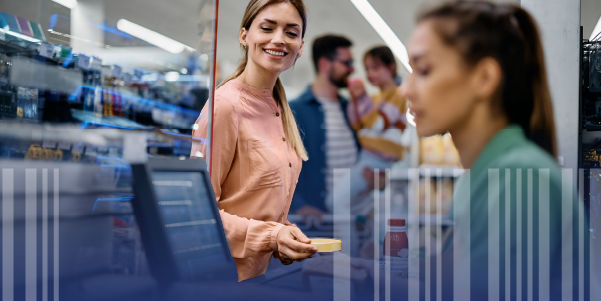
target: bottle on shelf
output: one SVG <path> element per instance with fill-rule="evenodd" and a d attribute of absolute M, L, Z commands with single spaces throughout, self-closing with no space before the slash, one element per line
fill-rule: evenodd
<path fill-rule="evenodd" d="M 390 218 L 388 221 L 388 228 L 385 235 L 383 252 L 385 261 L 390 261 L 390 271 L 394 274 L 399 275 L 403 277 L 407 277 L 408 269 L 408 253 L 409 255 L 406 221 L 405 219 L 397 218 Z"/>
<path fill-rule="evenodd" d="M 404 250 L 408 250 L 408 239 L 406 231 L 407 231 L 406 223 L 405 219 L 396 218 L 392 218 L 388 220 L 388 227 L 387 231 L 385 235 L 383 252 L 384 256 L 403 257 L 407 257 Z"/>

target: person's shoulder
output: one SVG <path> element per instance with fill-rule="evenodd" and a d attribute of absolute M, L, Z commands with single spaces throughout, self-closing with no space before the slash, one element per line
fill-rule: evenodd
<path fill-rule="evenodd" d="M 403 89 L 402 86 L 398 86 L 400 87 L 397 87 L 391 98 L 391 101 L 396 104 L 402 104 L 406 103 L 406 99 L 403 95 L 402 90 Z"/>
<path fill-rule="evenodd" d="M 216 112 L 229 113 L 234 113 L 240 102 L 240 91 L 234 86 L 227 82 L 215 90 L 214 105 L 214 109 Z"/>
<path fill-rule="evenodd" d="M 291 100 L 293 102 L 298 102 L 307 101 L 312 99 L 315 97 L 310 85 L 308 85 L 302 92 Z"/>
<path fill-rule="evenodd" d="M 548 169 L 554 172 L 559 171 L 559 166 L 553 157 L 547 152 L 531 141 L 526 141 L 510 148 L 500 156 L 497 158 L 495 166 L 500 168 L 521 169 L 532 169 L 536 170 L 543 169 Z"/>
<path fill-rule="evenodd" d="M 315 97 L 309 85 L 302 93 L 296 97 L 291 99 L 289 103 L 292 109 L 299 108 L 307 107 L 311 100 L 315 98 Z"/>

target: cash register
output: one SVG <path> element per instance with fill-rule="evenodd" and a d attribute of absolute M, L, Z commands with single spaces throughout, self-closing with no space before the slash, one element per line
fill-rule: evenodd
<path fill-rule="evenodd" d="M 204 160 L 198 159 L 179 160 L 175 159 L 154 159 L 142 164 L 132 164 L 134 198 L 132 203 L 150 269 L 154 277 L 161 283 L 166 284 L 178 282 L 221 281 L 236 283 L 236 271 L 235 264 L 229 250 L 209 176 Z"/>
<path fill-rule="evenodd" d="M 142 239 L 150 271 L 159 284 L 160 300 L 206 300 L 264 300 L 270 298 L 293 300 L 323 300 L 306 291 L 272 286 L 262 281 L 247 281 L 238 284 L 235 263 L 230 252 L 206 165 L 202 159 L 188 159 L 184 160 L 170 159 L 154 160 L 141 164 L 132 164 L 133 186 L 135 198 L 131 201 Z"/>

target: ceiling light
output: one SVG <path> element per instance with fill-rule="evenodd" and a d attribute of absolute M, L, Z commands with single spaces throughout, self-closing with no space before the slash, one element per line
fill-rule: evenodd
<path fill-rule="evenodd" d="M 357 9 L 380 36 L 409 73 L 412 73 L 412 69 L 409 64 L 409 60 L 407 50 L 404 45 L 392 30 L 372 6 L 367 0 L 351 0 Z"/>
<path fill-rule="evenodd" d="M 592 40 L 596 38 L 601 32 L 601 17 L 600 17 L 596 25 L 593 30 L 589 39 L 590 40 Z"/>
<path fill-rule="evenodd" d="M 186 49 L 190 51 L 194 51 L 193 48 L 179 42 L 161 34 L 151 30 L 142 26 L 129 21 L 125 19 L 120 19 L 117 23 L 117 28 L 122 31 L 163 49 L 171 53 L 177 54 L 182 52 Z"/>
<path fill-rule="evenodd" d="M 77 1 L 75 0 L 52 0 L 52 1 L 68 8 L 71 9 L 75 8 L 77 5 Z"/>

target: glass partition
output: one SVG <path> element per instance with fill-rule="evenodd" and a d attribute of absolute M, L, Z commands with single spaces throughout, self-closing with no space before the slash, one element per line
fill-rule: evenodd
<path fill-rule="evenodd" d="M 193 125 L 212 90 L 216 0 L 161 1 L 157 0 L 0 0 L 0 178 L 2 197 L 1 212 L 3 300 L 157 300 L 160 293 L 155 280 L 150 275 L 140 234 L 130 203 L 133 198 L 131 163 L 144 162 L 153 157 L 174 157 L 187 160 L 194 140 L 191 136 Z"/>

